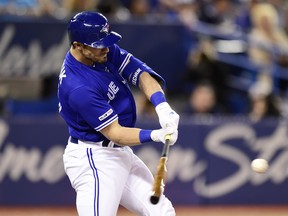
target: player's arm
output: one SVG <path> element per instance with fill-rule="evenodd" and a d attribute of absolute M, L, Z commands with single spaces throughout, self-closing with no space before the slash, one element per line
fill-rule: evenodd
<path fill-rule="evenodd" d="M 176 130 L 178 129 L 179 119 L 180 118 L 178 114 L 173 110 L 167 102 L 163 91 L 160 85 L 156 79 L 149 73 L 143 71 L 139 77 L 139 87 L 146 96 L 151 102 L 154 106 L 157 114 L 159 118 L 160 125 L 164 128 L 171 127 L 175 129 Z"/>
<path fill-rule="evenodd" d="M 169 144 L 172 145 L 176 142 L 178 135 L 178 131 L 172 131 L 172 128 L 153 130 L 146 130 L 138 128 L 122 127 L 118 122 L 118 120 L 115 120 L 107 126 L 101 130 L 100 131 L 106 138 L 120 145 L 127 146 L 131 146 L 152 141 L 165 143 L 165 136 L 166 134 L 170 134 L 172 135 L 170 141 L 169 139 Z"/>
<path fill-rule="evenodd" d="M 118 120 L 116 120 L 104 128 L 100 131 L 106 138 L 118 144 L 123 145 L 131 146 L 132 145 L 136 145 L 141 143 L 139 136 L 140 130 L 139 128 L 132 128 L 124 127 L 119 124 Z"/>
<path fill-rule="evenodd" d="M 118 67 L 118 70 L 121 76 L 127 80 L 133 85 L 138 86 L 152 103 L 153 104 L 158 115 L 160 124 L 162 128 L 173 127 L 175 131 L 178 129 L 179 119 L 179 115 L 175 111 L 171 109 L 170 105 L 166 102 L 166 98 L 162 89 L 165 85 L 165 81 L 162 77 L 146 64 L 131 54 L 115 45 L 111 50 L 111 58 L 115 66 Z"/>
<path fill-rule="evenodd" d="M 139 77 L 139 87 L 141 90 L 149 100 L 154 93 L 159 92 L 163 93 L 164 96 L 164 93 L 161 86 L 157 80 L 148 73 L 147 72 L 143 72 Z"/>
<path fill-rule="evenodd" d="M 120 145 L 127 146 L 148 142 L 152 141 L 165 143 L 164 139 L 166 134 L 171 133 L 172 135 L 170 142 L 171 145 L 175 143 L 177 139 L 178 135 L 178 131 L 172 131 L 169 129 L 147 130 L 142 129 L 138 128 L 130 128 L 121 126 L 118 122 L 118 116 L 114 111 L 108 104 L 106 100 L 101 93 L 101 91 L 97 91 L 86 86 L 82 86 L 74 90 L 70 95 L 69 100 L 69 104 L 78 114 L 82 118 L 92 127 L 97 131 L 101 132 L 104 136 L 115 143 Z"/>
<path fill-rule="evenodd" d="M 100 131 L 105 137 L 114 142 L 118 144 L 123 145 L 130 146 L 151 141 L 160 142 L 165 143 L 165 135 L 170 134 L 172 135 L 169 143 L 170 145 L 175 143 L 178 137 L 178 129 L 179 115 L 174 111 L 170 107 L 166 101 L 162 101 L 160 106 L 158 103 L 156 110 L 159 116 L 160 124 L 166 125 L 162 129 L 156 130 L 146 130 L 138 128 L 134 128 L 124 127 L 119 124 L 117 119 Z M 152 77 L 148 72 L 142 72 L 139 78 L 139 86 L 147 98 L 153 98 L 153 94 L 157 96 L 159 92 L 164 96 L 164 94 L 160 85 L 156 79 Z M 167 104 L 169 108 L 165 105 Z M 173 112 L 173 115 L 170 113 Z"/>
<path fill-rule="evenodd" d="M 148 73 L 158 81 L 163 88 L 165 85 L 165 80 L 151 68 L 146 64 L 139 59 L 132 55 L 132 54 L 121 48 L 117 45 L 113 45 L 115 46 L 110 47 L 110 51 L 108 54 L 110 60 L 116 69 L 117 67 L 118 69 L 118 73 L 125 79 L 135 86 L 139 86 L 139 80 L 140 76 L 143 72 L 147 72 Z"/>

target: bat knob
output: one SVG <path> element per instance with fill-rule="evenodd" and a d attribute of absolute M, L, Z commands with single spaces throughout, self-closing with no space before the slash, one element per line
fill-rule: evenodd
<path fill-rule="evenodd" d="M 155 205 L 159 202 L 159 197 L 154 195 L 150 197 L 150 202 Z"/>

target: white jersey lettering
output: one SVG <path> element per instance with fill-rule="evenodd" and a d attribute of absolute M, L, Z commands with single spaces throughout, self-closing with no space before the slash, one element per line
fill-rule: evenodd
<path fill-rule="evenodd" d="M 110 101 L 114 99 L 116 94 L 119 90 L 119 86 L 118 88 L 113 81 L 111 81 L 108 88 L 108 92 L 107 95 Z"/>

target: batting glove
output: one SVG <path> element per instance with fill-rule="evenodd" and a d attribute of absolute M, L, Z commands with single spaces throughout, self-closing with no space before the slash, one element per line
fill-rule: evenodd
<path fill-rule="evenodd" d="M 180 117 L 170 106 L 167 102 L 163 102 L 161 103 L 155 107 L 155 109 L 159 119 L 159 122 L 162 128 L 166 128 L 171 127 L 177 129 L 178 129 L 178 126 Z"/>
<path fill-rule="evenodd" d="M 168 127 L 164 129 L 153 130 L 151 133 L 151 139 L 156 142 L 161 142 L 165 144 L 165 136 L 169 134 L 170 136 L 170 138 L 168 144 L 170 145 L 174 145 L 178 138 L 178 130 L 172 127 Z"/>

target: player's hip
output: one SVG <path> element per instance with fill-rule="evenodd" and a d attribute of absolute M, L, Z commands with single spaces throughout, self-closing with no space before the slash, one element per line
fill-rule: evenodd
<path fill-rule="evenodd" d="M 93 157 L 112 160 L 112 158 L 116 160 L 121 159 L 126 155 L 130 156 L 133 152 L 131 148 L 127 146 L 121 147 L 115 147 L 115 145 L 109 145 L 105 147 L 102 146 L 102 142 L 92 143 L 94 142 L 84 142 L 82 141 L 77 144 L 74 143 L 70 141 L 72 139 L 69 139 L 67 144 L 65 148 L 63 156 L 64 164 L 74 160 L 76 161 L 78 160 L 82 160 L 87 161 L 86 158 L 94 156 Z"/>

